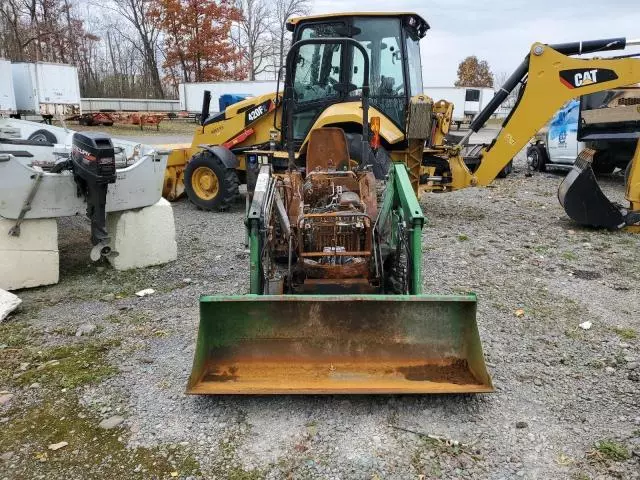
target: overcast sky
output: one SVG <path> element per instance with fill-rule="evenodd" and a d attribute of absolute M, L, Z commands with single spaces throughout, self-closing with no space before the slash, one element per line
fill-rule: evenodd
<path fill-rule="evenodd" d="M 556 43 L 616 37 L 640 38 L 640 0 L 481 0 L 359 0 L 314 0 L 313 13 L 321 13 L 347 11 L 389 11 L 391 4 L 396 11 L 413 11 L 425 18 L 431 27 L 421 44 L 424 82 L 425 86 L 451 86 L 455 80 L 458 62 L 469 55 L 475 55 L 488 61 L 493 73 L 506 72 L 511 73 L 521 61 L 533 42 Z"/>

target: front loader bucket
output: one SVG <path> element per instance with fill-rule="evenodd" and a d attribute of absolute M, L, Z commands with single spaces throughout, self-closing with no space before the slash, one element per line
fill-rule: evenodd
<path fill-rule="evenodd" d="M 598 184 L 590 162 L 578 157 L 574 165 L 560 185 L 558 191 L 558 198 L 568 216 L 580 225 L 611 229 L 617 229 L 625 226 L 625 219 L 619 208 L 612 203 L 605 195 Z"/>
<path fill-rule="evenodd" d="M 475 320 L 476 310 L 476 296 L 378 295 L 279 295 L 275 296 L 245 295 L 241 296 L 205 296 L 200 299 L 200 323 L 193 367 L 187 389 L 190 394 L 300 394 L 435 393 L 492 392 L 493 387 L 484 362 L 482 348 Z"/>

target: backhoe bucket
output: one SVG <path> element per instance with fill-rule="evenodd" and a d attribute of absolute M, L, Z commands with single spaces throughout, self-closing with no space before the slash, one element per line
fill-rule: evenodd
<path fill-rule="evenodd" d="M 476 295 L 458 296 L 396 295 L 279 295 L 275 296 L 245 295 L 241 296 L 205 296 L 200 299 L 200 323 L 193 367 L 187 389 L 189 394 L 333 394 L 400 393 L 477 393 L 494 391 L 484 362 L 482 348 L 476 324 Z"/>
<path fill-rule="evenodd" d="M 615 230 L 625 225 L 625 219 L 619 208 L 610 201 L 605 195 L 598 184 L 590 162 L 578 158 L 571 170 L 559 186 L 558 193 L 558 198 L 568 216 L 576 222 L 581 225 Z"/>

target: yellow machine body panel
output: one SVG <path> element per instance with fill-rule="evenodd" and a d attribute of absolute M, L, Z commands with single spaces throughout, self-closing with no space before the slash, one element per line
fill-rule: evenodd
<path fill-rule="evenodd" d="M 270 100 L 273 102 L 276 96 L 275 92 L 253 97 L 252 97 L 227 107 L 225 114 L 224 120 L 212 123 L 196 129 L 191 147 L 197 150 L 199 145 L 220 145 L 233 139 L 237 136 L 241 134 L 247 129 L 252 129 L 253 133 L 244 140 L 236 145 L 238 147 L 254 145 L 268 142 L 270 129 L 273 128 L 275 108 L 271 113 L 261 116 L 254 122 L 247 121 L 245 113 L 251 106 L 258 105 Z"/>
<path fill-rule="evenodd" d="M 362 125 L 362 111 L 361 102 L 357 101 L 349 102 L 338 103 L 328 106 L 317 118 L 304 141 L 302 145 L 306 145 L 313 130 L 331 125 L 352 123 Z M 392 145 L 404 140 L 405 136 L 403 131 L 399 129 L 396 125 L 372 105 L 369 110 L 370 117 L 380 117 L 380 136 L 390 144 Z"/>

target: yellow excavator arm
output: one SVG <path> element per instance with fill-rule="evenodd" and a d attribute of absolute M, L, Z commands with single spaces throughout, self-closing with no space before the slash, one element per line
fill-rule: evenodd
<path fill-rule="evenodd" d="M 451 175 L 442 184 L 443 190 L 455 190 L 472 186 L 485 186 L 491 183 L 505 167 L 557 110 L 568 101 L 580 96 L 633 84 L 640 82 L 640 53 L 614 58 L 592 58 L 584 59 L 572 58 L 571 55 L 623 49 L 629 45 L 640 45 L 640 40 L 628 41 L 622 38 L 554 45 L 534 44 L 526 58 L 486 107 L 473 121 L 467 134 L 456 146 L 445 149 Z M 628 207 L 622 207 L 609 201 L 599 187 L 592 169 L 588 149 L 580 154 L 571 170 L 559 187 L 558 197 L 567 214 L 574 220 L 583 225 L 613 229 L 625 228 L 634 231 L 640 231 L 640 138 L 629 168 L 625 196 L 629 203 Z M 496 138 L 480 151 L 480 164 L 472 174 L 464 160 L 462 149 L 472 134 L 478 131 L 519 83 L 522 89 L 515 106 L 503 124 Z"/>
<path fill-rule="evenodd" d="M 532 46 L 529 56 L 524 92 L 493 143 L 482 151 L 482 160 L 474 175 L 469 175 L 469 185 L 487 185 L 493 181 L 498 174 L 562 105 L 572 99 L 583 95 L 640 82 L 640 58 L 577 59 L 564 54 L 547 45 L 537 43 Z"/>

